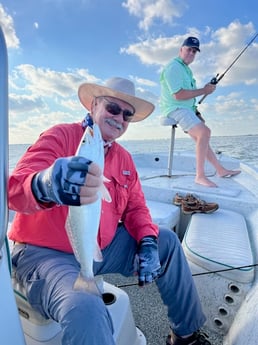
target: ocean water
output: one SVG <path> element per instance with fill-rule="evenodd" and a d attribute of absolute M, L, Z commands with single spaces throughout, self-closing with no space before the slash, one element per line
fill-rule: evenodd
<path fill-rule="evenodd" d="M 229 136 L 211 137 L 211 145 L 214 151 L 221 151 L 222 153 L 242 161 L 258 168 L 258 135 L 247 135 L 243 136 Z M 120 144 L 121 144 L 132 153 L 164 152 L 168 152 L 170 143 L 169 144 L 169 139 L 163 139 L 159 140 L 133 140 L 127 141 L 119 140 Z M 29 144 L 25 144 L 21 145 L 9 145 L 9 173 L 13 170 L 17 162 L 29 146 Z M 181 151 L 186 150 L 190 152 L 194 152 L 194 146 L 193 141 L 189 138 L 175 138 L 175 151 Z"/>

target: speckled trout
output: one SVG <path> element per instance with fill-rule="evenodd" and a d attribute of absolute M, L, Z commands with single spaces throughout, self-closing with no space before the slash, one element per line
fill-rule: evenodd
<path fill-rule="evenodd" d="M 102 257 L 100 249 L 97 242 L 97 238 L 100 220 L 102 198 L 110 203 L 111 198 L 104 184 L 105 179 L 103 176 L 103 184 L 99 191 L 99 197 L 94 203 L 78 206 L 69 206 L 69 210 L 66 224 L 66 228 L 68 236 L 76 258 L 81 267 L 80 273 L 74 285 L 74 289 L 87 291 L 101 296 L 103 292 L 103 282 L 101 277 L 94 277 L 93 268 L 93 261 L 102 261 Z M 88 126 L 85 131 L 77 150 L 76 155 L 84 157 L 99 165 L 99 167 L 104 171 L 104 145 L 100 130 L 97 124 L 94 124 L 92 128 Z"/>

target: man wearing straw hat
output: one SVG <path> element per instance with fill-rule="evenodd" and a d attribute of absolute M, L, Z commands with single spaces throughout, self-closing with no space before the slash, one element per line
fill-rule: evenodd
<path fill-rule="evenodd" d="M 57 125 L 45 131 L 24 155 L 18 163 L 9 180 L 9 205 L 16 213 L 9 236 L 15 243 L 12 255 L 12 260 L 17 279 L 25 286 L 27 297 L 32 306 L 44 316 L 59 322 L 62 328 L 62 345 L 115 345 L 112 330 L 112 321 L 103 300 L 92 293 L 73 290 L 73 284 L 80 270 L 79 265 L 74 256 L 65 228 L 68 206 L 89 204 L 96 200 L 98 187 L 102 180 L 98 166 L 85 158 L 87 169 L 83 169 L 83 181 L 71 179 L 71 163 L 81 138 L 87 126 L 98 123 L 104 142 L 105 156 L 104 174 L 110 181 L 108 185 L 112 200 L 112 203 L 103 203 L 98 238 L 98 243 L 102 251 L 103 261 L 94 263 L 94 274 L 118 273 L 131 277 L 137 270 L 140 287 L 155 280 L 163 300 L 168 309 L 168 316 L 172 331 L 167 340 L 167 345 L 194 344 L 211 344 L 198 330 L 204 324 L 205 320 L 195 286 L 178 238 L 171 230 L 158 228 L 152 221 L 131 155 L 115 141 L 127 130 L 129 122 L 140 122 L 152 113 L 154 106 L 149 102 L 135 96 L 134 84 L 129 80 L 121 78 L 111 78 L 104 86 L 86 83 L 79 86 L 79 99 L 89 112 L 83 122 L 79 123 Z M 66 189 L 72 192 L 71 198 L 65 196 Z"/>

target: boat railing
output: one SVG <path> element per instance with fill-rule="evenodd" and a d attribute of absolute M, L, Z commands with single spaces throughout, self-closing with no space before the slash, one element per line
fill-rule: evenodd
<path fill-rule="evenodd" d="M 7 190 L 8 166 L 8 156 L 9 150 L 8 146 L 9 142 L 8 131 L 8 67 L 7 50 L 6 43 L 3 32 L 0 25 L 0 249 L 1 249 L 5 240 L 7 230 L 8 222 Z"/>

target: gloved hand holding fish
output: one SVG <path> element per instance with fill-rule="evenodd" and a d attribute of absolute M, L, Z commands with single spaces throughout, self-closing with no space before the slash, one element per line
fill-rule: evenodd
<path fill-rule="evenodd" d="M 101 278 L 97 280 L 94 278 L 93 267 L 93 261 L 102 261 L 102 256 L 97 241 L 97 237 L 99 226 L 101 211 L 101 198 L 110 203 L 111 199 L 108 191 L 103 182 L 99 189 L 99 194 L 97 200 L 94 202 L 86 205 L 76 206 L 70 206 L 66 226 L 67 232 L 76 258 L 80 264 L 81 268 L 79 276 L 75 283 L 74 288 L 77 289 L 90 292 L 101 296 L 103 292 L 103 283 Z M 94 123 L 93 128 L 88 126 L 85 131 L 76 153 L 76 156 L 83 157 L 97 163 L 103 173 L 104 167 L 104 145 L 98 125 Z"/>
<path fill-rule="evenodd" d="M 33 193 L 38 200 L 42 202 L 53 202 L 62 205 L 71 205 L 78 206 L 82 204 L 91 203 L 97 199 L 97 191 L 99 190 L 102 172 L 99 166 L 87 158 L 79 156 L 73 156 L 71 157 L 65 157 L 59 158 L 48 168 L 38 173 L 34 178 L 32 184 Z"/>

